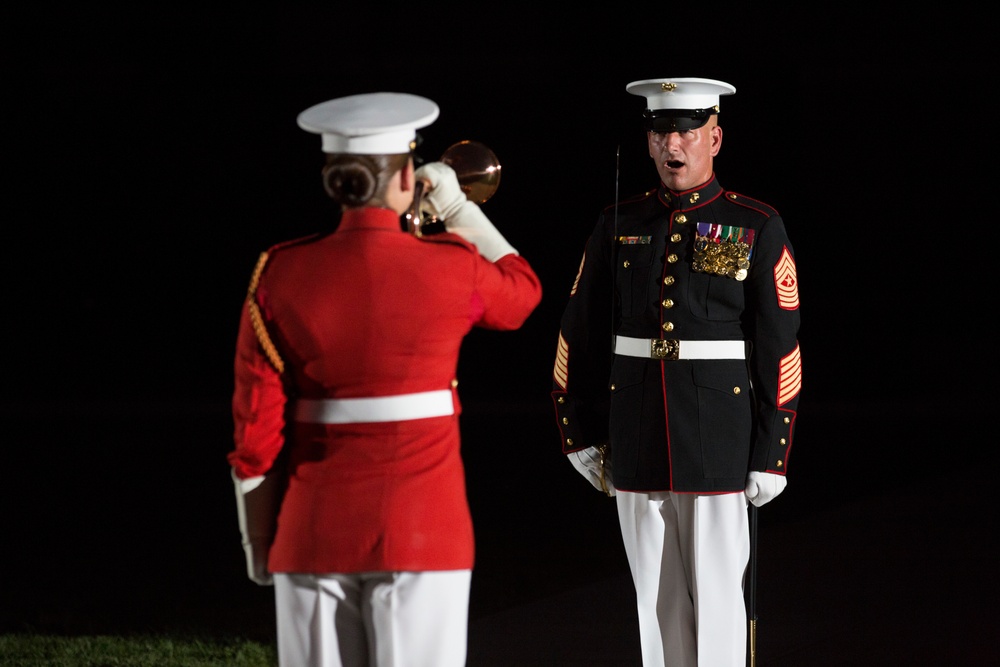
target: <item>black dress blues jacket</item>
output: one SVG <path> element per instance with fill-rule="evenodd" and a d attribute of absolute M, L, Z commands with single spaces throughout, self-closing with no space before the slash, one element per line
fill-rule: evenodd
<path fill-rule="evenodd" d="M 590 236 L 561 321 L 553 379 L 553 398 L 564 453 L 608 444 L 612 481 L 618 490 L 714 493 L 743 492 L 748 471 L 787 473 L 801 384 L 801 360 L 797 335 L 800 321 L 799 298 L 794 252 L 780 214 L 767 204 L 724 190 L 715 177 L 690 191 L 675 192 L 663 187 L 604 209 Z"/>

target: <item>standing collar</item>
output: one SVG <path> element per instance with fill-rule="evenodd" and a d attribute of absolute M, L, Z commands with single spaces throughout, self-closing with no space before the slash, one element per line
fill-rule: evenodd
<path fill-rule="evenodd" d="M 713 172 L 712 177 L 705 183 L 697 187 L 679 192 L 671 190 L 661 183 L 658 192 L 658 198 L 663 204 L 672 210 L 686 210 L 702 206 L 715 199 L 722 194 L 722 188 Z"/>
<path fill-rule="evenodd" d="M 400 216 L 394 211 L 387 208 L 367 206 L 359 208 L 348 208 L 343 213 L 338 228 L 339 230 L 350 229 L 389 229 L 397 231 L 404 231 Z"/>

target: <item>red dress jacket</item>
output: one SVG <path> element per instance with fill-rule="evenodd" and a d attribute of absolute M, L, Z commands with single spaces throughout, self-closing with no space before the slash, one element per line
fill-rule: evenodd
<path fill-rule="evenodd" d="M 474 326 L 505 331 L 519 328 L 541 300 L 541 284 L 526 260 L 512 253 L 491 264 L 472 245 L 450 233 L 418 238 L 402 231 L 399 216 L 385 208 L 346 210 L 335 233 L 283 243 L 271 249 L 252 296 L 284 370 L 280 373 L 255 332 L 248 301 L 242 314 L 237 343 L 233 404 L 235 448 L 227 458 L 240 480 L 261 475 L 286 458 L 288 481 L 269 558 L 271 572 L 341 573 L 379 571 L 472 569 L 475 543 L 461 457 L 455 375 L 462 339 Z M 454 415 L 378 423 L 321 424 L 293 421 L 289 416 L 296 399 L 332 399 L 380 397 L 451 389 L 455 406 Z"/>

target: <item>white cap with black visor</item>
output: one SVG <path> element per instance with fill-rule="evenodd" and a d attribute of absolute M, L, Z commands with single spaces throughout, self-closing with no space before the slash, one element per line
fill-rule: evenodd
<path fill-rule="evenodd" d="M 723 81 L 701 78 L 663 78 L 640 80 L 629 83 L 626 87 L 627 92 L 646 98 L 646 108 L 643 113 L 645 130 L 659 132 L 675 132 L 696 129 L 703 126 L 711 116 L 719 113 L 719 96 L 735 93 L 735 87 Z"/>

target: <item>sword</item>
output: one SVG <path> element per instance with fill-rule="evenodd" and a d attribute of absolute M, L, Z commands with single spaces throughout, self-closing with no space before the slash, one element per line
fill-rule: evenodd
<path fill-rule="evenodd" d="M 757 558 L 758 516 L 757 507 L 751 503 L 749 510 L 750 563 L 749 576 L 749 590 L 748 613 L 749 626 L 748 630 L 749 636 L 749 667 L 756 667 L 756 626 L 757 622 L 756 607 L 756 580 Z"/>

